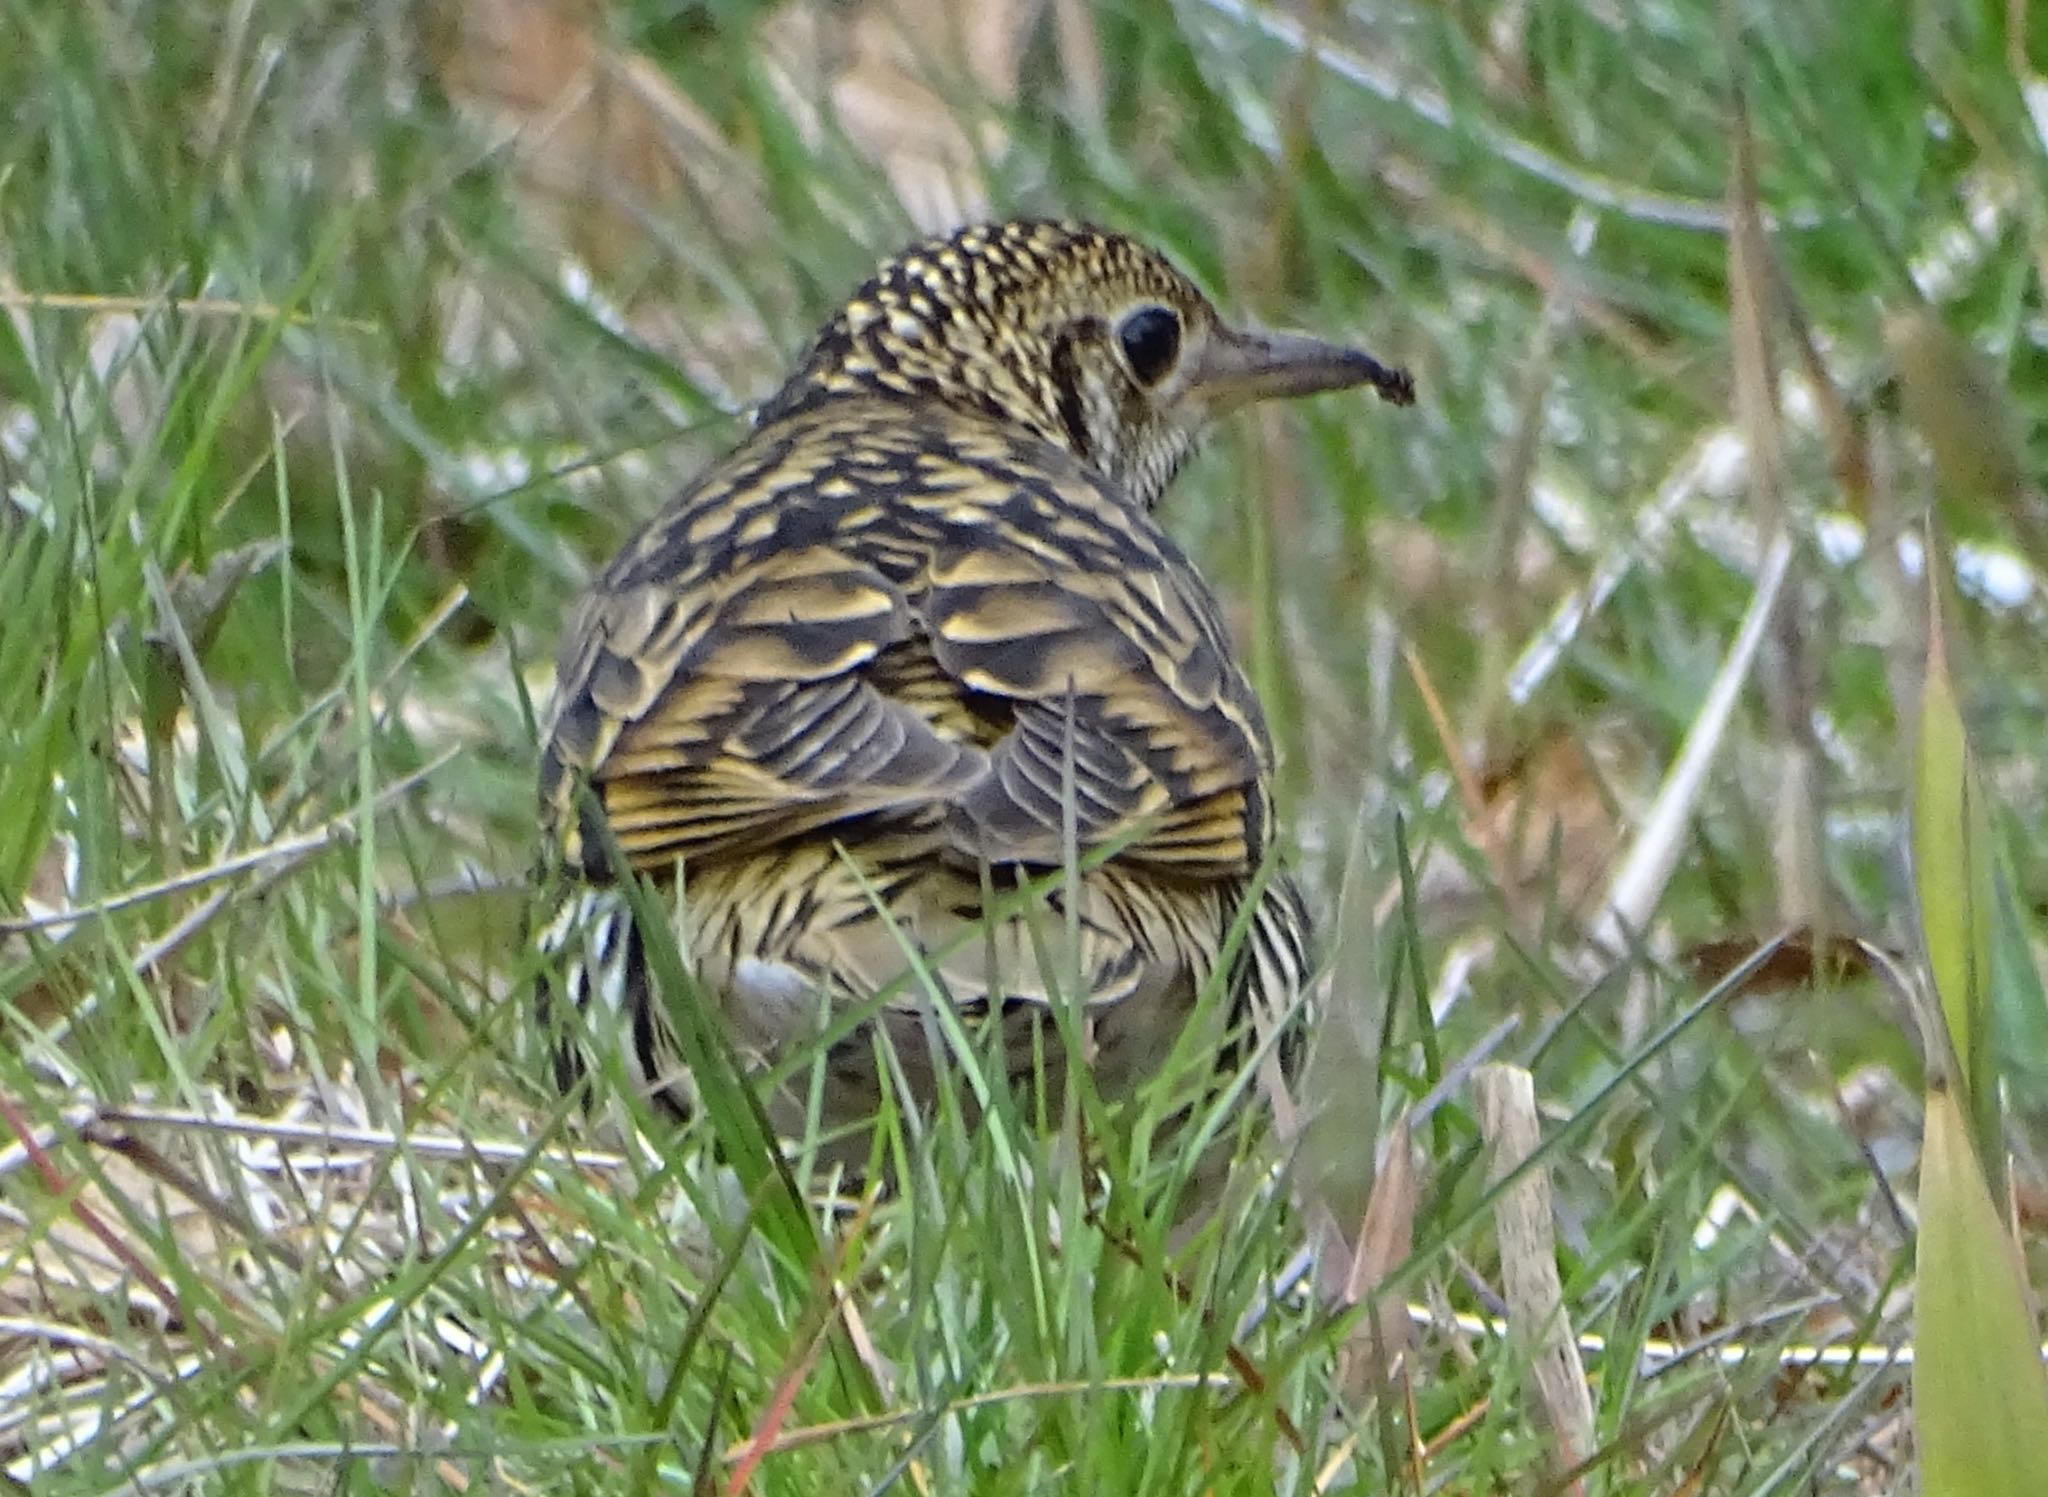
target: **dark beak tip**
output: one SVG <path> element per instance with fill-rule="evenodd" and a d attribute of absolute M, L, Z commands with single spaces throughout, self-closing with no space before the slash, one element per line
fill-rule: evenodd
<path fill-rule="evenodd" d="M 1405 407 L 1414 405 L 1416 400 L 1415 382 L 1411 373 L 1403 367 L 1385 365 L 1367 355 L 1360 353 L 1359 357 L 1365 373 L 1364 383 L 1369 383 L 1381 398 L 1392 404 Z"/>

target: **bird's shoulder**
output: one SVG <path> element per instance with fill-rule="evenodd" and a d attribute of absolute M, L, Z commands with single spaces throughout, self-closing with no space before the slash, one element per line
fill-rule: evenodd
<path fill-rule="evenodd" d="M 1150 514 L 1125 501 L 1113 484 L 1071 454 L 1029 431 L 975 412 L 934 404 L 858 397 L 827 402 L 759 427 L 729 453 L 706 468 L 625 546 L 597 578 L 593 599 L 650 585 L 686 589 L 695 579 L 728 577 L 765 557 L 826 542 L 866 554 L 914 587 L 919 579 L 909 564 L 936 550 L 979 545 L 998 551 L 1024 543 L 1082 575 L 1117 566 L 1191 571 L 1190 562 Z"/>

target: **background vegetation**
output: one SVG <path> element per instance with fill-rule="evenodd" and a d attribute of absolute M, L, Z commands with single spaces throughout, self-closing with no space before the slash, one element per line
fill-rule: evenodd
<path fill-rule="evenodd" d="M 1866 5 L 986 0 L 491 0 L 462 4 L 0 4 L 0 1480 L 46 1492 L 383 1490 L 1896 1492 L 1915 1489 L 1907 1399 L 1922 1051 L 1888 967 L 1920 963 L 1903 855 L 1930 577 L 1946 589 L 1954 682 L 1993 811 L 2012 1210 L 2042 1283 L 2048 1031 L 2035 974 L 2048 871 L 2041 472 L 2048 427 L 2048 43 L 2022 1 Z M 1170 519 L 1225 595 L 1279 734 L 1297 859 L 1332 932 L 1327 1039 L 1291 1189 L 1247 1162 L 1201 1230 L 1178 1227 L 1180 1144 L 1109 1143 L 1107 1208 L 1054 1140 L 942 1118 L 900 1128 L 902 1188 L 827 1208 L 711 1165 L 708 1122 L 678 1136 L 615 1099 L 573 1118 L 526 1047 L 520 885 L 533 853 L 533 726 L 557 623 L 581 578 L 741 423 L 834 300 L 917 229 L 992 211 L 1084 215 L 1159 241 L 1240 314 L 1352 337 L 1417 374 L 1416 411 L 1340 397 L 1235 423 L 1174 492 Z M 1564 1317 L 1584 1342 L 1584 1409 L 1540 1386 L 1501 1318 L 1514 1271 L 1496 1133 L 1471 1084 L 1482 1059 L 1532 1072 L 1557 1244 Z"/>

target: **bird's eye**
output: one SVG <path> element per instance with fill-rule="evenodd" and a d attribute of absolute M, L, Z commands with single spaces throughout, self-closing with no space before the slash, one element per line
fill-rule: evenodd
<path fill-rule="evenodd" d="M 1152 305 L 1139 308 L 1125 317 L 1117 329 L 1120 346 L 1133 374 L 1142 385 L 1156 385 L 1172 369 L 1180 349 L 1182 328 L 1179 315 L 1167 307 Z"/>

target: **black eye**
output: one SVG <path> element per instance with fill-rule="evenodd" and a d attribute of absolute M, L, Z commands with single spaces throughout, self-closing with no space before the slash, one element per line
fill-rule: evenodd
<path fill-rule="evenodd" d="M 1169 307 L 1145 306 L 1125 316 L 1118 329 L 1118 336 L 1123 353 L 1135 377 L 1146 386 L 1154 385 L 1170 371 L 1178 355 L 1181 339 L 1181 320 Z"/>

